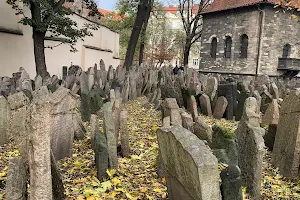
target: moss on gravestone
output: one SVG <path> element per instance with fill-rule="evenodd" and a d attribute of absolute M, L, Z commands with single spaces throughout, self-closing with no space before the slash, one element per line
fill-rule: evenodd
<path fill-rule="evenodd" d="M 218 125 L 214 125 L 212 128 L 214 132 L 215 133 L 220 136 L 223 136 L 225 138 L 231 139 L 237 136 L 236 135 L 236 134 L 228 129 L 224 127 L 222 127 Z"/>

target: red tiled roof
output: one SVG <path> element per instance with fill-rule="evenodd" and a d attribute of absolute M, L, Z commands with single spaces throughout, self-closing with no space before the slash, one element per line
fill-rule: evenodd
<path fill-rule="evenodd" d="M 171 5 L 167 7 L 163 7 L 164 14 L 165 13 L 167 13 L 176 14 L 179 9 L 179 7 L 172 5 Z M 193 11 L 194 15 L 195 14 L 198 12 L 199 4 L 194 4 Z"/>
<path fill-rule="evenodd" d="M 299 8 L 300 6 L 300 4 L 298 0 L 291 0 L 290 3 L 287 4 L 284 0 L 214 0 L 212 4 L 207 7 L 203 13 L 206 13 L 219 11 L 231 9 L 241 7 L 252 5 L 260 3 L 266 3 L 277 4 L 281 2 L 282 2 L 281 4 L 286 6 L 289 7 Z"/>
<path fill-rule="evenodd" d="M 126 16 L 123 17 L 118 14 L 118 13 L 111 11 L 100 8 L 98 8 L 98 11 L 104 15 L 103 19 L 104 18 L 107 18 L 109 14 L 110 15 L 113 15 L 113 20 L 120 20 Z"/>

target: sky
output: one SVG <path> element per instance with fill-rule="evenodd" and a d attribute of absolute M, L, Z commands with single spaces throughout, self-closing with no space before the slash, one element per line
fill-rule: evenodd
<path fill-rule="evenodd" d="M 100 6 L 100 8 L 112 11 L 115 9 L 115 6 L 118 0 L 96 0 L 98 5 L 99 8 Z M 174 3 L 174 0 L 159 0 L 162 2 L 166 5 L 171 4 L 172 4 L 173 1 Z"/>

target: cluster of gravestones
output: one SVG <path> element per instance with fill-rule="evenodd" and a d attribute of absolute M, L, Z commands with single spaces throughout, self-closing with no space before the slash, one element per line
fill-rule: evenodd
<path fill-rule="evenodd" d="M 207 83 L 203 74 L 196 87 L 186 88 L 187 74 L 183 73 L 176 76 L 170 75 L 170 83 L 167 87 L 171 95 L 166 97 L 163 103 L 163 128 L 157 131 L 160 150 L 159 162 L 159 172 L 163 177 L 167 177 L 168 190 L 170 199 L 208 199 L 219 199 L 221 195 L 223 199 L 242 199 L 242 186 L 245 186 L 252 199 L 259 199 L 262 175 L 263 159 L 266 147 L 272 151 L 272 164 L 280 169 L 281 173 L 286 177 L 295 178 L 299 177 L 299 154 L 298 141 L 300 121 L 300 89 L 289 90 L 284 87 L 279 88 L 265 76 L 258 78 L 248 84 L 244 82 L 237 83 L 232 80 L 223 81 L 215 77 L 207 77 Z M 228 134 L 228 130 L 218 126 L 209 127 L 199 115 L 199 110 L 202 114 L 219 118 L 235 119 L 239 121 L 238 127 L 234 134 Z M 229 164 L 221 173 L 221 184 L 217 181 L 219 176 L 217 170 L 218 162 Z M 267 133 L 260 125 L 268 125 Z M 189 95 L 186 101 L 183 93 L 187 91 Z M 176 87 L 177 80 L 181 83 Z M 181 96 L 174 92 L 181 92 Z"/>

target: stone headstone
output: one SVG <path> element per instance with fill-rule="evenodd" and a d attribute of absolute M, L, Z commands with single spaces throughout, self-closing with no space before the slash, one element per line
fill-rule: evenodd
<path fill-rule="evenodd" d="M 273 97 L 273 98 L 278 100 L 279 98 L 279 90 L 277 86 L 273 81 L 270 86 L 270 93 Z"/>
<path fill-rule="evenodd" d="M 237 106 L 237 87 L 236 83 L 232 82 L 233 83 L 221 84 L 219 85 L 218 90 L 218 96 L 223 96 L 227 99 L 228 103 L 228 105 L 225 112 L 225 116 L 227 120 L 233 120 L 234 118 L 235 111 Z"/>
<path fill-rule="evenodd" d="M 259 114 L 260 113 L 261 103 L 262 99 L 258 91 L 256 89 L 253 93 L 253 97 L 255 97 L 257 101 L 257 113 Z"/>
<path fill-rule="evenodd" d="M 0 96 L 0 147 L 4 144 L 8 142 L 9 140 L 9 127 L 11 115 L 11 110 L 7 101 L 3 96 Z"/>
<path fill-rule="evenodd" d="M 278 101 L 277 99 L 273 99 L 271 105 L 270 103 L 262 119 L 262 123 L 267 125 L 272 124 L 273 124 L 277 125 L 279 121 L 279 108 Z"/>
<path fill-rule="evenodd" d="M 213 117 L 217 119 L 221 119 L 223 116 L 226 110 L 228 103 L 227 99 L 223 96 L 219 96 L 221 97 L 218 97 L 215 108 L 214 107 Z"/>
<path fill-rule="evenodd" d="M 109 168 L 116 169 L 118 165 L 117 154 L 117 144 L 115 126 L 113 117 L 113 113 L 112 108 L 113 106 L 111 102 L 108 102 L 104 104 L 102 108 L 103 114 L 103 118 L 104 130 L 107 140 L 108 151 L 109 161 Z"/>
<path fill-rule="evenodd" d="M 259 122 L 259 116 L 257 113 L 257 102 L 254 97 L 250 97 L 246 99 L 244 108 L 243 115 L 239 123 L 238 128 L 236 132 L 238 144 L 239 160 L 238 158 L 240 170 L 241 168 L 242 185 L 245 186 L 252 199 L 260 199 L 260 192 L 262 176 L 263 159 L 265 151 L 264 148 L 265 148 L 264 141 L 263 137 L 265 133 L 264 129 L 260 127 Z"/>
<path fill-rule="evenodd" d="M 212 110 L 209 96 L 205 94 L 202 94 L 199 99 L 200 103 L 200 107 L 203 114 L 208 116 L 212 116 Z"/>
<path fill-rule="evenodd" d="M 127 112 L 126 110 L 122 110 L 120 114 L 120 128 L 121 146 L 121 150 L 123 157 L 128 157 L 130 154 L 129 138 L 128 131 L 127 116 Z"/>
<path fill-rule="evenodd" d="M 276 135 L 273 149 L 272 160 L 272 164 L 276 167 L 278 167 L 283 176 L 290 178 L 297 178 L 299 174 L 299 168 L 300 156 L 299 158 L 300 150 L 299 146 L 300 142 L 299 140 L 300 130 L 299 128 L 300 124 L 300 89 L 292 90 L 288 96 L 286 96 L 281 106 L 279 123 L 278 123 Z"/>
<path fill-rule="evenodd" d="M 43 83 L 43 80 L 41 76 L 39 74 L 37 77 L 36 75 L 35 82 L 35 89 L 37 89 L 41 87 L 42 87 Z"/>
<path fill-rule="evenodd" d="M 202 118 L 202 117 L 199 116 L 196 120 L 194 124 L 194 133 L 200 140 L 204 140 L 208 142 L 210 145 L 212 141 L 212 131 L 211 127 L 206 124 Z"/>
<path fill-rule="evenodd" d="M 198 116 L 199 114 L 198 113 L 197 102 L 194 96 L 191 96 L 190 99 L 190 107 L 193 119 L 194 121 Z"/>
<path fill-rule="evenodd" d="M 106 172 L 109 167 L 109 157 L 107 141 L 105 134 L 98 132 L 95 133 L 95 138 L 93 139 L 94 143 L 95 160 L 96 164 L 97 172 L 97 177 L 99 181 L 101 181 L 108 176 Z"/>
<path fill-rule="evenodd" d="M 221 176 L 222 182 L 221 187 L 222 199 L 225 200 L 243 200 L 242 187 L 242 183 L 240 175 L 241 175 L 241 171 L 239 167 L 236 165 L 229 165 L 226 169 L 221 172 Z"/>
<path fill-rule="evenodd" d="M 168 197 L 171 200 L 183 199 L 186 200 L 192 200 L 196 199 L 203 200 L 220 200 L 220 194 L 219 183 L 218 164 L 217 159 L 205 145 L 203 141 L 199 140 L 194 134 L 180 126 L 172 126 L 174 127 L 158 129 L 157 133 L 158 137 L 159 148 L 161 156 L 161 161 L 164 167 L 164 170 L 167 175 Z"/>
<path fill-rule="evenodd" d="M 163 118 L 163 127 L 168 128 L 171 126 L 171 120 L 170 116 L 167 116 Z"/>
<path fill-rule="evenodd" d="M 164 117 L 170 116 L 171 120 L 171 125 L 182 125 L 181 113 L 179 107 L 175 98 L 166 98 L 164 101 Z"/>
<path fill-rule="evenodd" d="M 189 114 L 187 112 L 183 112 L 181 113 L 182 121 L 182 126 L 193 133 L 194 131 L 193 126 L 194 122 L 193 121 L 193 117 Z"/>
<path fill-rule="evenodd" d="M 213 100 L 216 94 L 218 87 L 218 83 L 217 78 L 213 77 L 209 77 L 207 80 L 207 84 L 205 93 L 209 96 L 210 100 Z"/>
<path fill-rule="evenodd" d="M 11 159 L 8 166 L 7 179 L 5 188 L 6 198 L 8 200 L 26 200 L 27 198 L 27 178 L 28 180 L 26 166 L 22 157 L 15 157 Z"/>

